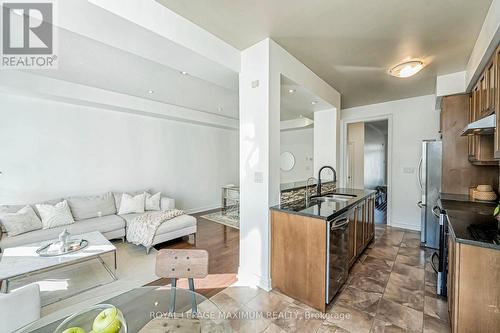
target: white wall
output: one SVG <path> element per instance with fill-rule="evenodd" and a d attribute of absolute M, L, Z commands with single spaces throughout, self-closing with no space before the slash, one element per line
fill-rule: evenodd
<path fill-rule="evenodd" d="M 339 170 L 338 166 L 339 156 L 338 142 L 339 134 L 339 112 L 335 109 L 328 109 L 314 112 L 314 167 L 313 172 L 316 176 L 322 166 L 331 166 L 337 171 Z M 322 173 L 322 179 L 333 179 L 333 174 L 330 169 L 325 169 Z"/>
<path fill-rule="evenodd" d="M 289 171 L 281 171 L 281 177 L 280 179 L 281 183 L 286 183 L 306 180 L 313 175 L 313 158 L 314 154 L 313 139 L 313 133 L 315 131 L 311 128 L 306 129 L 283 131 L 280 134 L 280 152 L 291 152 L 295 158 L 295 165 L 293 169 Z"/>
<path fill-rule="evenodd" d="M 280 108 L 281 76 L 283 75 L 309 90 L 313 94 L 334 106 L 340 106 L 340 94 L 272 40 L 265 39 L 241 52 L 241 68 L 239 85 L 240 119 L 240 264 L 238 276 L 242 283 L 257 285 L 266 290 L 271 289 L 270 262 L 270 220 L 269 207 L 279 203 L 280 191 Z"/>
<path fill-rule="evenodd" d="M 439 112 L 435 111 L 435 95 L 418 97 L 346 109 L 341 111 L 341 139 L 341 147 L 345 147 L 345 131 L 347 123 L 368 120 L 389 119 L 389 136 L 388 140 L 389 158 L 388 170 L 389 200 L 388 222 L 393 226 L 418 230 L 420 229 L 420 209 L 415 205 L 420 199 L 420 191 L 416 178 L 416 169 L 421 153 L 421 141 L 425 139 L 434 139 L 438 138 L 439 122 Z M 345 183 L 345 173 L 344 169 L 345 161 L 345 152 L 342 152 L 342 179 Z"/>
<path fill-rule="evenodd" d="M 237 131 L 185 123 L 168 120 L 46 100 L 5 94 L 0 94 L 0 172 L 0 204 L 24 203 L 72 195 L 96 194 L 111 190 L 135 190 L 150 188 L 163 192 L 177 200 L 178 207 L 187 210 L 199 210 L 220 206 L 220 184 L 238 183 L 238 135 Z"/>

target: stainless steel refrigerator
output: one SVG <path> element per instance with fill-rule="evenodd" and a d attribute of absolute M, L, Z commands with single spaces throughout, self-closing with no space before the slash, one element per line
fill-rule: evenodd
<path fill-rule="evenodd" d="M 442 162 L 442 142 L 435 140 L 424 140 L 422 143 L 422 152 L 420 161 L 418 167 L 417 175 L 418 181 L 421 191 L 421 199 L 417 204 L 421 209 L 421 245 L 427 247 L 437 249 L 439 248 L 440 227 L 439 222 L 439 212 L 438 201 L 441 190 Z"/>

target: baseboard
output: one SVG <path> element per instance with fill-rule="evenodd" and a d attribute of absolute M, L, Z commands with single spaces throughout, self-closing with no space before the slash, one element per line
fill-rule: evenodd
<path fill-rule="evenodd" d="M 219 205 L 213 205 L 202 207 L 194 208 L 186 210 L 184 211 L 189 214 L 193 214 L 207 211 L 216 209 L 220 209 L 221 207 L 220 203 Z"/>
<path fill-rule="evenodd" d="M 238 269 L 237 279 L 238 277 L 238 283 L 242 285 L 254 287 L 258 287 L 266 291 L 268 291 L 272 290 L 271 278 L 265 278 L 263 277 L 247 271 L 245 270 L 240 266 Z"/>
<path fill-rule="evenodd" d="M 420 225 L 408 224 L 395 221 L 390 224 L 391 227 L 406 229 L 414 231 L 420 231 Z"/>

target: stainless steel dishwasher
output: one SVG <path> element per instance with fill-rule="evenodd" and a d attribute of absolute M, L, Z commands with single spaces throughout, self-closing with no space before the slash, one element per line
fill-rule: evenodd
<path fill-rule="evenodd" d="M 349 228 L 354 227 L 349 218 L 352 211 L 351 209 L 345 213 L 327 222 L 327 246 L 326 279 L 326 303 L 329 304 L 335 295 L 346 281 L 348 277 L 348 256 Z"/>

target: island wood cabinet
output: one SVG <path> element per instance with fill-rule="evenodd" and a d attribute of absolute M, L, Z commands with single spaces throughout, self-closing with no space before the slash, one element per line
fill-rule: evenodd
<path fill-rule="evenodd" d="M 325 301 L 326 291 L 327 231 L 327 222 L 323 219 L 294 214 L 294 213 L 281 210 L 271 210 L 271 276 L 272 288 L 277 290 L 318 310 L 325 312 L 327 305 Z M 349 216 L 348 251 L 348 258 L 349 268 L 354 264 L 358 256 L 363 252 L 374 236 L 374 220 L 375 194 L 366 198 L 352 209 Z"/>
<path fill-rule="evenodd" d="M 455 242 L 449 235 L 447 287 L 448 291 L 448 308 L 452 333 L 498 333 L 500 329 L 500 284 L 500 250 L 493 249 Z"/>

